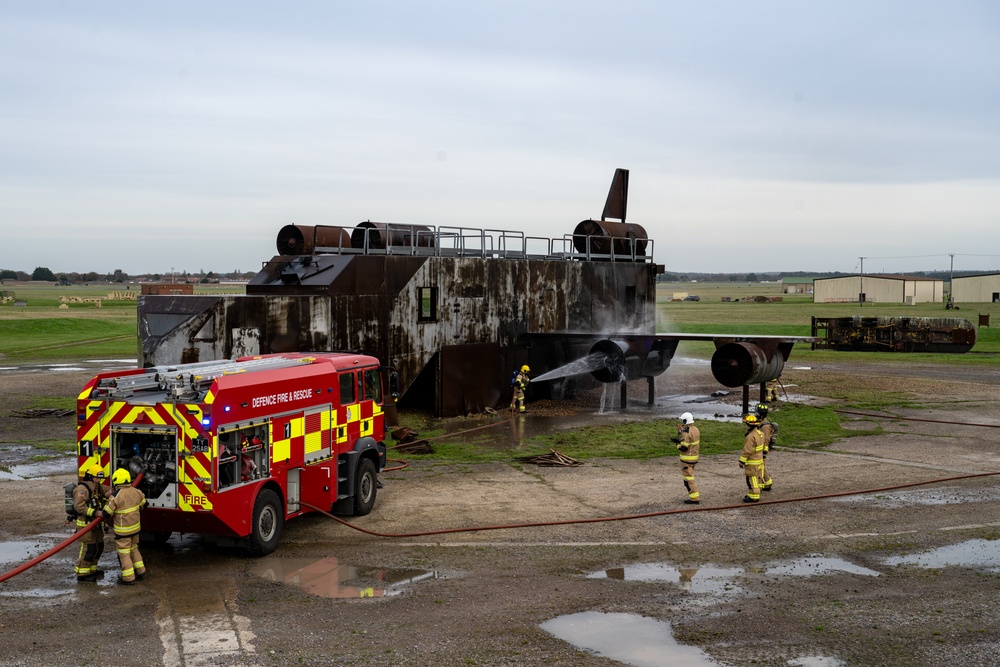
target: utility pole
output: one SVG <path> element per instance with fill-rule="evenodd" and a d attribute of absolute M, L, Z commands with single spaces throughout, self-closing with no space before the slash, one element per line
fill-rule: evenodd
<path fill-rule="evenodd" d="M 953 292 L 953 275 L 954 253 L 949 253 L 950 261 L 950 266 L 949 289 L 949 296 L 947 304 L 945 309 L 951 309 L 954 307 Z"/>
<path fill-rule="evenodd" d="M 863 274 L 864 276 L 863 264 L 865 257 L 860 257 L 859 293 L 859 307 L 863 307 L 864 303 Z"/>

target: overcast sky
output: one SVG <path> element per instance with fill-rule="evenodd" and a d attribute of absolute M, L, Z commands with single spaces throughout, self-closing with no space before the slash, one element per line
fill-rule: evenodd
<path fill-rule="evenodd" d="M 140 272 L 255 270 L 274 254 L 277 229 L 288 223 L 353 226 L 362 220 L 507 229 L 562 238 L 584 219 L 600 217 L 615 167 L 630 169 L 628 221 L 642 225 L 654 242 L 655 260 L 674 272 L 857 271 L 863 255 L 865 272 L 948 269 L 951 252 L 957 269 L 1000 270 L 1000 2 L 902 1 L 476 2 L 68 2 L 0 2 L 0 268 Z"/>

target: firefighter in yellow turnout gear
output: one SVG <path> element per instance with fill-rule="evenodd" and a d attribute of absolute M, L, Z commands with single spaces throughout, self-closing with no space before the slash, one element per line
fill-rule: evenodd
<path fill-rule="evenodd" d="M 77 532 L 82 531 L 95 518 L 101 516 L 106 499 L 111 492 L 101 484 L 99 476 L 104 469 L 99 465 L 94 463 L 88 467 L 81 482 L 73 489 L 73 508 L 76 514 L 75 523 Z M 103 524 L 99 522 L 92 530 L 79 539 L 80 547 L 75 569 L 78 582 L 90 582 L 95 581 L 104 574 L 98 569 L 98 562 L 105 549 L 105 536 Z"/>
<path fill-rule="evenodd" d="M 519 413 L 525 413 L 525 408 L 524 404 L 525 398 L 525 391 L 530 381 L 528 374 L 530 371 L 529 365 L 523 365 L 513 379 L 513 394 L 510 406 L 510 411 L 513 412 L 517 403 Z"/>
<path fill-rule="evenodd" d="M 112 475 L 113 494 L 105 509 L 105 513 L 113 519 L 113 527 L 115 535 L 115 544 L 122 570 L 120 584 L 133 585 L 136 579 L 142 579 L 146 571 L 138 546 L 140 530 L 140 511 L 146 504 L 146 499 L 142 491 L 131 485 L 131 476 L 127 470 L 119 468 Z"/>
<path fill-rule="evenodd" d="M 765 445 L 764 436 L 758 426 L 757 415 L 749 414 L 743 417 L 743 422 L 748 428 L 744 444 L 739 461 L 739 466 L 744 470 L 748 491 L 742 502 L 758 502 L 760 498 L 760 470 L 763 463 L 763 454 Z"/>
<path fill-rule="evenodd" d="M 779 381 L 776 379 L 772 379 L 766 383 L 765 397 L 767 401 L 773 403 L 779 401 Z"/>
<path fill-rule="evenodd" d="M 759 482 L 761 490 L 766 492 L 772 489 L 773 481 L 768 472 L 766 459 L 771 448 L 776 442 L 776 437 L 778 430 L 778 424 L 768 420 L 769 407 L 765 404 L 761 403 L 755 407 L 755 412 L 758 418 L 758 426 L 764 437 L 764 449 L 760 471 Z"/>
<path fill-rule="evenodd" d="M 700 438 L 700 431 L 694 424 L 693 415 L 689 413 L 683 413 L 680 418 L 682 423 L 677 424 L 678 436 L 672 439 L 676 444 L 678 450 L 683 481 L 688 493 L 688 498 L 683 501 L 687 504 L 700 504 L 700 494 L 695 480 L 694 469 L 698 461 Z"/>

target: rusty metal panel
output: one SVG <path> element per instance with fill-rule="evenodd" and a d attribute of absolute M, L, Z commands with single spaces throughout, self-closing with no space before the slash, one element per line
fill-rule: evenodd
<path fill-rule="evenodd" d="M 619 220 L 624 223 L 626 219 L 629 171 L 626 169 L 618 168 L 615 172 L 606 201 L 602 215 L 602 221 L 609 217 Z"/>

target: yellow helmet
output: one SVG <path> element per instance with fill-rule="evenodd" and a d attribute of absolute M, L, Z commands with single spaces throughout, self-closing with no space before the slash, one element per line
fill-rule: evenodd
<path fill-rule="evenodd" d="M 115 485 L 123 485 L 131 483 L 131 476 L 127 469 L 119 468 L 113 473 L 112 482 Z"/>
<path fill-rule="evenodd" d="M 520 370 L 523 374 L 524 373 L 530 372 L 530 369 L 528 365 L 523 365 Z"/>
<path fill-rule="evenodd" d="M 85 475 L 89 475 L 96 478 L 103 472 L 103 468 L 97 464 L 91 464 L 85 471 Z"/>
<path fill-rule="evenodd" d="M 753 414 L 748 414 L 743 417 L 743 423 L 749 426 L 756 426 L 758 423 L 758 417 Z"/>

